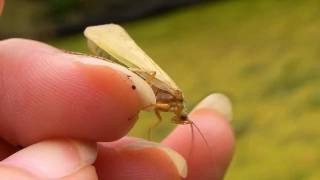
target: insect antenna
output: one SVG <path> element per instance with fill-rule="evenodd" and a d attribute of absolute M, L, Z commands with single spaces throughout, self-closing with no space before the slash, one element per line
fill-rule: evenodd
<path fill-rule="evenodd" d="M 194 122 L 190 121 L 190 125 L 191 135 L 191 141 L 190 148 L 188 149 L 190 149 L 187 157 L 189 157 L 186 159 L 190 159 L 191 155 L 193 151 L 194 143 L 194 131 L 193 124 L 192 123 Z"/>
<path fill-rule="evenodd" d="M 199 134 L 200 134 L 202 140 L 203 140 L 206 145 L 208 152 L 212 151 L 211 150 L 208 142 L 203 133 L 201 132 L 199 127 L 191 120 L 189 120 L 188 123 L 190 124 L 191 132 L 191 144 L 190 151 L 188 157 L 190 157 L 192 153 L 194 145 L 194 139 L 195 141 L 194 134 L 194 127 Z"/>

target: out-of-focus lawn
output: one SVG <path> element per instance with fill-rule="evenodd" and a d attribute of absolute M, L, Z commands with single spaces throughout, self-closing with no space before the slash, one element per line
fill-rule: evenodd
<path fill-rule="evenodd" d="M 212 92 L 223 92 L 230 96 L 234 105 L 234 120 L 232 124 L 235 130 L 237 139 L 237 146 L 234 160 L 225 179 L 320 179 L 320 53 L 320 2 L 316 0 L 296 1 L 285 0 L 281 1 L 271 0 L 245 1 L 237 1 L 220 1 L 182 9 L 157 17 L 153 17 L 124 25 L 140 46 L 164 68 L 181 87 L 184 91 L 190 109 L 203 97 Z M 65 49 L 86 52 L 84 39 L 82 35 L 74 36 L 53 41 L 52 44 Z M 155 118 L 152 114 L 145 115 L 132 133 L 139 136 L 146 136 L 146 129 Z M 172 126 L 167 121 L 154 132 L 158 140 L 165 135 Z M 169 115 L 164 117 L 169 120 Z"/>

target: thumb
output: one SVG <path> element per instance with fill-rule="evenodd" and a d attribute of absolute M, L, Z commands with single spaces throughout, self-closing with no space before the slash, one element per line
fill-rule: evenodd
<path fill-rule="evenodd" d="M 53 140 L 49 140 L 43 141 L 25 148 L 7 158 L 0 163 L 0 177 L 10 177 L 13 179 L 55 179 L 59 178 L 66 179 L 97 179 L 95 169 L 92 165 L 96 158 L 97 154 L 96 145 L 92 143 L 88 143 L 69 139 L 55 139 Z"/>

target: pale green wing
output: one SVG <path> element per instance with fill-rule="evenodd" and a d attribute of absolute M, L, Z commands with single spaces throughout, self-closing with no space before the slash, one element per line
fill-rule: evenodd
<path fill-rule="evenodd" d="M 116 60 L 130 68 L 134 68 L 146 73 L 149 72 L 156 72 L 155 77 L 158 81 L 157 86 L 161 86 L 161 83 L 164 83 L 164 86 L 168 86 L 174 90 L 179 90 L 179 89 L 173 80 L 143 51 L 134 41 L 122 27 L 118 25 L 114 24 L 108 24 L 104 25 L 92 26 L 86 28 L 84 32 L 85 37 L 88 39 L 88 44 L 89 48 L 93 53 L 97 55 L 106 57 L 110 59 L 109 55 L 112 57 L 111 60 Z"/>

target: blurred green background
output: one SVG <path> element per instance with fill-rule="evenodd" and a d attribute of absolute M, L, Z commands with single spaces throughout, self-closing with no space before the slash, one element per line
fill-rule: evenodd
<path fill-rule="evenodd" d="M 292 180 L 309 179 L 320 179 L 320 85 L 320 1 L 314 0 L 299 1 L 295 0 L 258 0 L 254 1 L 238 0 L 221 0 L 204 2 L 190 6 L 180 6 L 169 11 L 164 10 L 156 15 L 148 16 L 150 12 L 133 19 L 121 19 L 121 23 L 138 43 L 178 84 L 184 92 L 190 110 L 202 98 L 212 92 L 221 92 L 227 94 L 232 100 L 234 107 L 234 118 L 232 122 L 237 140 L 235 156 L 225 179 L 288 179 Z M 49 43 L 57 47 L 69 50 L 88 53 L 83 35 L 74 28 L 73 34 L 68 36 L 63 33 L 51 32 L 44 36 L 33 38 L 44 38 Z M 151 113 L 143 113 L 139 122 L 131 133 L 132 135 L 146 137 L 147 129 L 155 120 L 155 116 Z M 175 126 L 166 121 L 154 131 L 155 139 L 160 140 Z M 24 37 L 34 36 L 29 32 L 24 36 L 0 25 L 2 38 L 17 35 Z M 27 25 L 33 31 L 47 28 Z M 11 21 L 13 29 L 22 23 L 18 21 Z M 15 18 L 19 17 L 24 14 L 15 14 Z M 10 14 L 9 10 L 5 8 L 5 13 Z M 169 119 L 170 115 L 165 115 L 165 119 Z"/>

